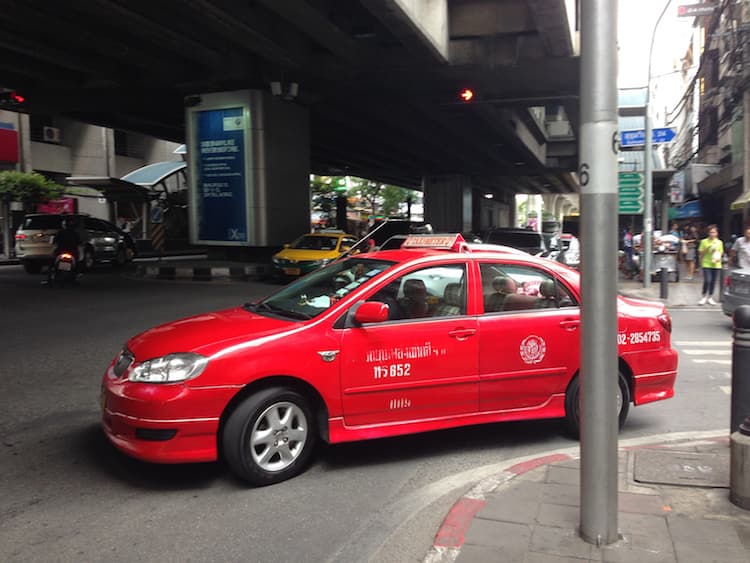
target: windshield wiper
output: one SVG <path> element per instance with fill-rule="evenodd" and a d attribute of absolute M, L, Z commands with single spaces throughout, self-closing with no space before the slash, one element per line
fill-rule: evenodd
<path fill-rule="evenodd" d="M 313 318 L 311 315 L 298 311 L 284 309 L 270 304 L 264 301 L 265 302 L 253 303 L 247 303 L 242 307 L 248 310 L 258 312 L 265 311 L 280 316 L 284 316 L 298 319 L 307 320 Z"/>

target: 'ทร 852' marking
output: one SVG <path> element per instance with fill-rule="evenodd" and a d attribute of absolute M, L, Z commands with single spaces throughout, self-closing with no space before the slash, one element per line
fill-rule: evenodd
<path fill-rule="evenodd" d="M 373 366 L 373 373 L 374 379 L 378 379 L 411 376 L 411 363 L 398 363 L 396 364 L 378 366 Z"/>
<path fill-rule="evenodd" d="M 656 343 L 661 341 L 661 333 L 657 330 L 652 330 L 650 331 L 639 331 L 627 333 L 618 333 L 617 340 L 618 345 L 650 343 Z"/>

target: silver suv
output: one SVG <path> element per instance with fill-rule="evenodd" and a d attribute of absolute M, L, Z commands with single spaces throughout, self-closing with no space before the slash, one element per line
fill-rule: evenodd
<path fill-rule="evenodd" d="M 110 261 L 116 265 L 123 265 L 132 259 L 136 250 L 134 242 L 130 236 L 110 222 L 85 215 L 27 214 L 15 235 L 15 253 L 28 273 L 39 273 L 44 266 L 48 266 L 51 262 L 54 250 L 54 237 L 61 228 L 63 219 L 73 219 L 77 227 L 82 243 L 79 256 L 84 270 L 89 269 L 97 262 Z"/>

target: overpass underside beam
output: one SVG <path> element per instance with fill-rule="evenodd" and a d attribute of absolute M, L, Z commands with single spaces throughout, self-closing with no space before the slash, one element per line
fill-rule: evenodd
<path fill-rule="evenodd" d="M 448 11 L 447 0 L 362 0 L 363 5 L 375 16 L 382 21 L 401 42 L 411 51 L 416 54 L 426 56 L 441 63 L 448 62 L 449 31 L 448 26 Z"/>

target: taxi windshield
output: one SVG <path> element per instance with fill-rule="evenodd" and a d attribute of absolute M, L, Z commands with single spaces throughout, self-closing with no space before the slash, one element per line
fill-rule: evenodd
<path fill-rule="evenodd" d="M 352 292 L 375 279 L 392 266 L 395 262 L 366 258 L 353 257 L 335 262 L 319 270 L 313 272 L 297 280 L 270 296 L 255 303 L 245 306 L 249 310 L 262 314 L 268 314 L 301 320 L 311 319 L 319 315 Z"/>
<path fill-rule="evenodd" d="M 290 248 L 301 250 L 321 250 L 328 251 L 335 250 L 338 242 L 339 238 L 334 236 L 312 235 L 304 235 L 291 244 Z"/>

